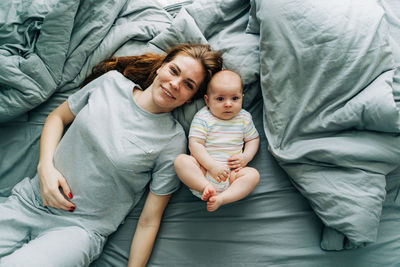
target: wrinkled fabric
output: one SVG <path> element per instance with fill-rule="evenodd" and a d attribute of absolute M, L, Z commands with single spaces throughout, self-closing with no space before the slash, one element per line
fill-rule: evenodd
<path fill-rule="evenodd" d="M 151 39 L 170 23 L 169 15 L 161 10 L 155 1 L 144 2 L 123 0 L 79 1 L 60 0 L 44 1 L 31 1 L 18 0 L 1 2 L 0 7 L 0 72 L 0 122 L 6 122 L 24 114 L 49 99 L 54 93 L 76 90 L 95 64 L 111 55 L 128 40 L 147 41 Z"/>
<path fill-rule="evenodd" d="M 271 152 L 291 178 L 294 184 L 310 202 L 311 206 L 327 227 L 332 227 L 335 231 L 326 230 L 321 245 L 323 249 L 332 250 L 347 248 L 354 248 L 376 241 L 383 202 L 385 198 L 386 175 L 398 167 L 400 160 L 400 117 L 396 75 L 398 68 L 390 38 L 389 29 L 384 10 L 376 1 L 339 1 L 333 2 L 317 1 L 253 1 L 251 22 L 253 31 L 255 21 L 259 22 L 261 68 L 261 84 L 264 102 L 264 128 Z M 337 232 L 344 234 L 336 243 L 325 239 Z"/>

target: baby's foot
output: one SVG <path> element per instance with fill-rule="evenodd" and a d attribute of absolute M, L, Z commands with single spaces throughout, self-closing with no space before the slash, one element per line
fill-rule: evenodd
<path fill-rule="evenodd" d="M 221 195 L 217 195 L 210 197 L 207 203 L 207 210 L 211 212 L 214 211 L 215 211 L 223 204 L 223 200 Z"/>
<path fill-rule="evenodd" d="M 206 185 L 203 191 L 202 198 L 200 198 L 204 201 L 208 201 L 210 197 L 215 196 L 213 195 L 217 195 L 216 194 L 215 188 L 211 185 L 213 184 L 211 184 L 210 183 Z"/>

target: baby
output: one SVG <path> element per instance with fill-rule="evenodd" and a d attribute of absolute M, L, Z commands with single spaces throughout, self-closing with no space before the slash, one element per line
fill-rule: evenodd
<path fill-rule="evenodd" d="M 222 70 L 214 75 L 207 88 L 207 93 L 204 97 L 207 106 L 197 112 L 192 122 L 189 133 L 189 149 L 192 156 L 181 154 L 175 159 L 175 170 L 181 181 L 189 187 L 195 195 L 207 202 L 207 211 L 215 211 L 222 205 L 234 202 L 247 196 L 258 184 L 260 175 L 256 169 L 247 166 L 257 152 L 259 145 L 259 135 L 253 123 L 250 113 L 242 109 L 243 89 L 240 76 L 235 72 L 228 70 Z"/>

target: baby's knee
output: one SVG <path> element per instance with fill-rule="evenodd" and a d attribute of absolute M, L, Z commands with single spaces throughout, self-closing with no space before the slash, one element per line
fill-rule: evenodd
<path fill-rule="evenodd" d="M 254 168 L 250 167 L 255 184 L 256 183 L 257 185 L 260 181 L 260 175 L 258 171 L 259 170 L 257 170 Z"/>
<path fill-rule="evenodd" d="M 255 168 L 251 167 L 245 167 L 244 170 L 246 173 L 249 178 L 250 176 L 251 181 L 256 185 L 260 182 L 260 175 L 259 173 Z"/>
<path fill-rule="evenodd" d="M 184 154 L 181 154 L 177 156 L 174 161 L 174 165 L 178 165 L 182 163 L 181 162 L 185 160 L 185 156 L 188 156 Z"/>
<path fill-rule="evenodd" d="M 184 165 L 186 164 L 184 163 L 188 161 L 188 157 L 190 157 L 189 155 L 185 154 L 181 154 L 177 156 L 174 161 L 174 166 L 175 168 L 179 168 Z"/>
<path fill-rule="evenodd" d="M 174 165 L 175 169 L 178 168 L 184 168 L 188 166 L 193 165 L 199 166 L 199 164 L 195 158 L 193 156 L 185 154 L 179 154 L 174 161 Z"/>

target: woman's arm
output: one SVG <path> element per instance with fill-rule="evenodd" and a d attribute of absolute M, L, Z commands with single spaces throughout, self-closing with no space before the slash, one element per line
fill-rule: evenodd
<path fill-rule="evenodd" d="M 46 206 L 50 206 L 61 209 L 73 211 L 74 207 L 74 204 L 66 200 L 59 190 L 59 187 L 61 187 L 65 195 L 72 199 L 72 197 L 70 189 L 61 173 L 56 170 L 53 163 L 53 157 L 57 146 L 62 137 L 65 126 L 71 123 L 75 117 L 68 105 L 67 101 L 64 101 L 63 103 L 50 113 L 46 120 L 42 130 L 40 141 L 40 154 L 39 163 L 37 169 L 39 177 L 43 203 Z"/>
<path fill-rule="evenodd" d="M 129 261 L 128 266 L 133 267 L 145 266 L 150 256 L 156 236 L 157 235 L 163 213 L 167 205 L 171 195 L 161 196 L 156 195 L 151 192 L 149 192 L 143 209 L 140 216 L 132 243 L 130 251 Z"/>

